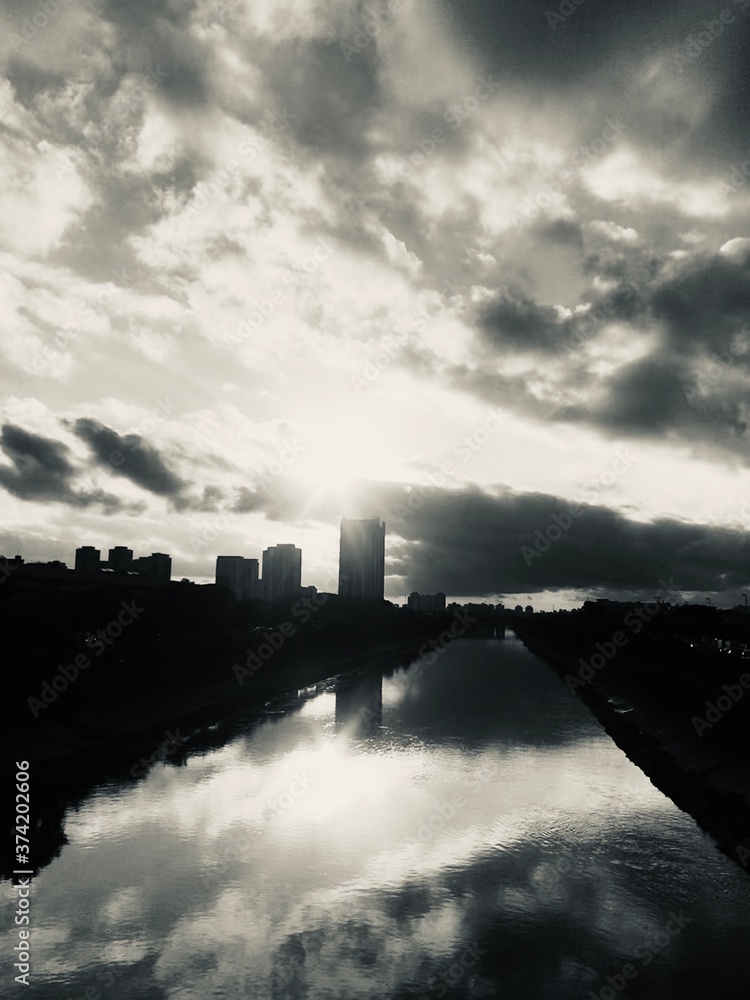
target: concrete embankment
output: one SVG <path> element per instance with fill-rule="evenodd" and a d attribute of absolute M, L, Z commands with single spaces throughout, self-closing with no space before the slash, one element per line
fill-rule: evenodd
<path fill-rule="evenodd" d="M 520 625 L 514 630 L 526 647 L 549 665 L 588 707 L 611 738 L 654 784 L 681 809 L 693 817 L 700 827 L 712 836 L 720 850 L 750 875 L 750 758 L 746 739 L 728 739 L 720 743 L 702 744 L 697 740 L 694 726 L 678 712 L 670 712 L 662 699 L 651 698 L 647 684 L 627 683 L 628 669 L 627 657 L 621 657 L 618 674 L 603 673 L 584 683 L 571 683 L 570 678 L 580 678 L 581 651 L 570 649 L 537 633 L 534 626 Z"/>

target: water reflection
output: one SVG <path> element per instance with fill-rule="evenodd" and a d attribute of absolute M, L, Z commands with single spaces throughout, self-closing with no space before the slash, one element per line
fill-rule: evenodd
<path fill-rule="evenodd" d="M 337 724 L 347 728 L 352 738 L 359 738 L 377 733 L 382 723 L 382 675 L 379 673 L 368 676 L 343 677 L 338 680 L 336 687 L 335 720 Z"/>
<path fill-rule="evenodd" d="M 243 730 L 211 752 L 187 756 L 179 769 L 159 764 L 140 784 L 100 792 L 68 820 L 69 847 L 37 880 L 35 891 L 37 993 L 43 997 L 80 996 L 91 985 L 108 997 L 398 998 L 413 997 L 588 997 L 631 961 L 637 973 L 624 995 L 631 998 L 737 996 L 736 983 L 750 983 L 750 964 L 737 939 L 749 926 L 747 881 L 609 740 L 558 678 L 515 643 L 469 640 L 452 647 L 428 670 L 349 678 L 305 694 L 295 711 Z M 672 910 L 690 921 L 657 952 Z M 102 991 L 103 975 L 114 980 Z"/>

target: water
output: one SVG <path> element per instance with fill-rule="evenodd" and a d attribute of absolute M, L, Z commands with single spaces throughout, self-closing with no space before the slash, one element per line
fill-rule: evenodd
<path fill-rule="evenodd" d="M 32 979 L 41 998 L 280 998 L 428 998 L 643 998 L 745 998 L 750 980 L 750 880 L 624 756 L 556 676 L 512 638 L 504 640 L 461 640 L 413 678 L 402 670 L 333 682 L 252 725 L 238 721 L 224 746 L 188 757 L 182 766 L 159 764 L 139 783 L 102 788 L 66 817 L 67 847 L 34 881 L 32 905 Z M 3 921 L 5 955 L 18 938 L 10 916 Z"/>

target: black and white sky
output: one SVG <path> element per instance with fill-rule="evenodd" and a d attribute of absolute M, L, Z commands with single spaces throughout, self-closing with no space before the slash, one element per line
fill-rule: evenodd
<path fill-rule="evenodd" d="M 269 544 L 292 541 L 303 549 L 303 582 L 335 588 L 339 516 L 381 516 L 387 523 L 387 595 L 440 590 L 454 597 L 530 597 L 538 607 L 571 606 L 587 595 L 654 594 L 664 580 L 686 597 L 734 603 L 750 585 L 748 432 L 750 369 L 750 0 L 561 0 L 7 0 L 0 11 L 0 297 L 2 396 L 0 553 L 68 560 L 78 544 L 171 552 L 176 578 L 211 579 L 217 554 L 257 555 Z"/>

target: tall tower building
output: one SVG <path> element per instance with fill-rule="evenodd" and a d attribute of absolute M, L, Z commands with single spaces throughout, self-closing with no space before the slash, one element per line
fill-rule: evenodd
<path fill-rule="evenodd" d="M 263 552 L 262 563 L 262 587 L 265 598 L 271 601 L 281 598 L 298 595 L 301 587 L 301 550 L 292 544 L 278 544 L 267 549 Z"/>
<path fill-rule="evenodd" d="M 384 599 L 385 523 L 378 518 L 361 520 L 344 518 L 341 522 L 339 571 L 339 585 L 338 592 L 340 597 L 379 600 Z"/>

